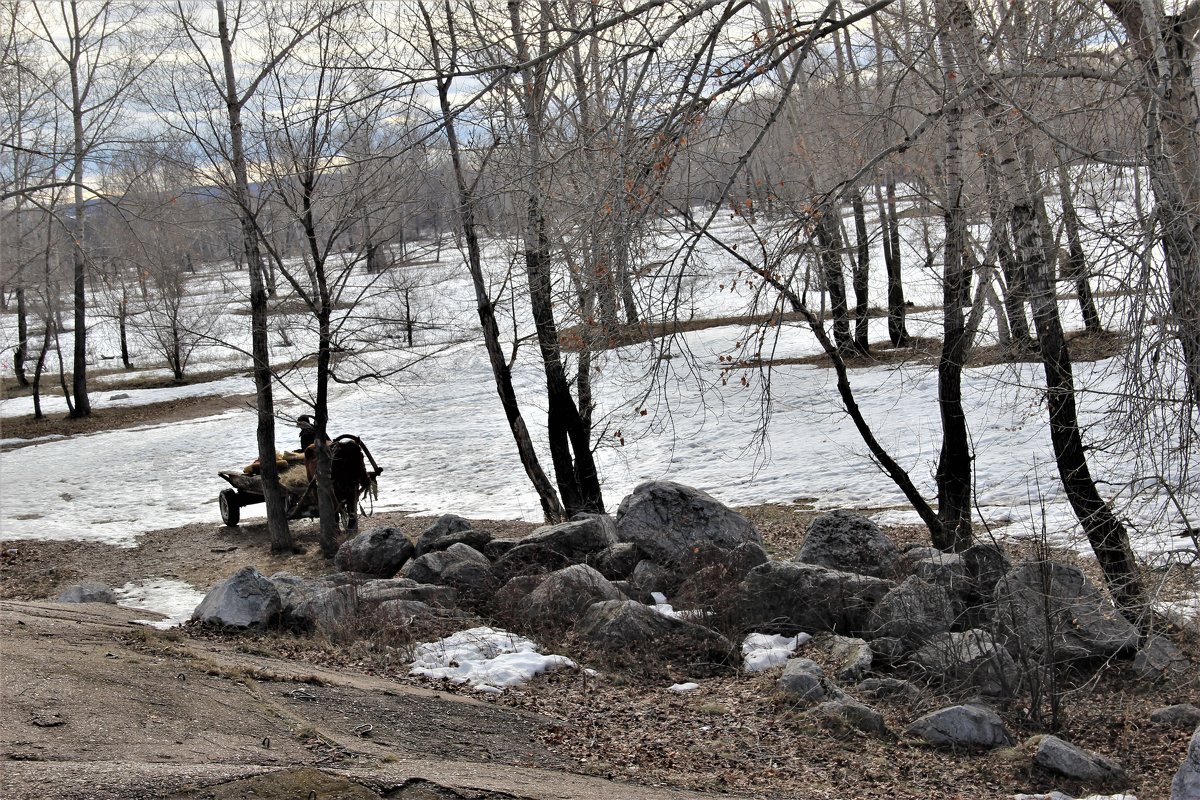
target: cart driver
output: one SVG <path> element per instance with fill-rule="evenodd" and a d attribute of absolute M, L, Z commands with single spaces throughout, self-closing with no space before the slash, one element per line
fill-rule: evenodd
<path fill-rule="evenodd" d="M 297 418 L 297 426 L 300 430 L 300 451 L 305 452 L 309 445 L 315 444 L 316 438 L 316 430 L 311 416 L 307 415 L 302 415 Z"/>

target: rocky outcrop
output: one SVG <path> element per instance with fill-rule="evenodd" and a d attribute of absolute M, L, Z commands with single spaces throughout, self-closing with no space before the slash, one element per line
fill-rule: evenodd
<path fill-rule="evenodd" d="M 415 553 L 415 547 L 400 529 L 388 527 L 379 527 L 362 532 L 342 544 L 335 555 L 334 563 L 339 570 L 360 573 L 385 578 L 393 577 Z"/>
<path fill-rule="evenodd" d="M 824 631 L 854 634 L 864 629 L 870 611 L 894 585 L 891 581 L 863 575 L 840 572 L 825 567 L 797 562 L 770 561 L 751 570 L 739 586 L 742 599 L 741 613 L 749 629 L 791 635 L 800 632 L 814 633 Z"/>
<path fill-rule="evenodd" d="M 246 628 L 267 626 L 277 619 L 281 610 L 280 595 L 273 582 L 251 566 L 247 566 L 215 586 L 193 612 L 191 620 L 204 624 Z"/>
<path fill-rule="evenodd" d="M 996 585 L 995 596 L 997 622 L 1013 644 L 1039 654 L 1049 647 L 1054 658 L 1064 660 L 1105 658 L 1132 651 L 1138 644 L 1138 633 L 1135 627 L 1122 617 L 1077 567 L 1051 562 L 1026 562 L 1010 570 Z"/>
<path fill-rule="evenodd" d="M 698 489 L 667 481 L 654 481 L 641 484 L 621 502 L 616 517 L 619 540 L 635 544 L 652 560 L 665 566 L 682 565 L 696 549 L 713 546 L 732 550 L 747 541 L 762 545 L 761 535 L 749 520 Z"/>
<path fill-rule="evenodd" d="M 994 747 L 1011 745 L 1013 741 L 998 715 L 988 707 L 972 704 L 967 704 L 940 709 L 920 717 L 906 729 L 908 734 L 919 737 L 932 744 L 942 746 Z"/>
<path fill-rule="evenodd" d="M 796 561 L 819 565 L 840 571 L 885 578 L 892 578 L 900 552 L 894 542 L 884 534 L 875 523 L 860 515 L 838 510 L 818 517 L 810 524 Z"/>

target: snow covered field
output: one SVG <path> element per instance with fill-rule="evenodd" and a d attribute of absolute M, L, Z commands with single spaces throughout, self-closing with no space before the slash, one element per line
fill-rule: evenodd
<path fill-rule="evenodd" d="M 751 369 L 722 384 L 718 357 L 743 353 L 751 332 L 735 324 L 685 334 L 667 355 L 640 344 L 602 354 L 597 360 L 598 459 L 609 509 L 642 480 L 665 478 L 700 487 L 731 505 L 813 499 L 819 507 L 892 508 L 879 515 L 885 521 L 916 521 L 896 486 L 873 465 L 857 432 L 841 411 L 831 370 L 801 365 L 778 367 L 769 375 L 769 425 L 762 404 L 768 377 Z M 493 386 L 487 357 L 475 331 L 472 293 L 454 250 L 446 250 L 441 263 L 420 267 L 422 314 L 440 327 L 419 332 L 414 350 L 396 347 L 382 334 L 368 357 L 376 366 L 431 355 L 386 383 L 335 387 L 331 405 L 331 433 L 358 433 L 384 469 L 377 508 L 423 514 L 451 512 L 477 517 L 540 519 L 540 506 L 522 471 Z M 219 469 L 238 468 L 255 457 L 255 415 L 248 409 L 181 423 L 154 425 L 41 442 L 0 453 L 0 538 L 90 539 L 132 546 L 140 532 L 202 521 L 218 522 Z M 975 456 L 978 519 L 1010 535 L 1044 531 L 1054 543 L 1081 546 L 1079 527 L 1062 494 L 1050 449 L 1038 366 L 1023 364 L 968 369 L 963 386 Z M 1137 551 L 1153 561 L 1182 543 L 1171 536 L 1200 514 L 1196 486 L 1173 499 L 1142 476 L 1147 453 L 1124 450 L 1108 412 L 1120 389 L 1121 364 L 1106 361 L 1076 365 L 1082 410 L 1090 441 L 1107 444 L 1092 454 L 1094 471 L 1133 527 Z M 934 367 L 915 365 L 853 369 L 852 378 L 860 403 L 881 440 L 930 498 L 940 438 Z M 757 292 L 727 259 L 702 249 L 683 285 L 680 317 L 744 314 Z M 164 389 L 124 388 L 121 373 L 93 380 L 96 407 L 135 405 L 200 395 L 251 393 L 248 375 Z M 544 393 L 536 346 L 525 344 L 514 363 L 514 380 L 536 443 L 544 429 Z M 245 364 L 247 317 L 232 314 L 219 325 L 229 346 L 204 345 L 189 369 L 196 372 Z M 783 358 L 819 353 L 814 336 L 798 324 L 773 328 L 761 345 L 764 356 Z M 195 280 L 201 296 L 238 296 L 243 276 L 210 264 Z M 95 363 L 110 366 L 115 344 L 114 326 L 100 319 L 90 334 Z M 305 408 L 280 390 L 279 448 L 294 447 L 293 418 Z M 918 267 L 908 278 L 907 295 L 919 305 L 935 302 L 938 282 Z M 302 316 L 292 316 L 291 345 L 274 350 L 280 360 L 302 356 L 308 345 Z M 395 313 L 396 294 L 375 283 L 365 304 L 381 316 Z M 940 324 L 940 311 L 910 316 L 911 334 L 935 334 Z M 497 285 L 510 258 L 502 241 L 487 250 Z M 639 289 L 648 307 L 667 296 L 662 282 L 649 277 Z M 30 413 L 29 397 L 0 402 L 0 418 Z M 0 314 L 0 340 L 7 346 L 15 334 L 14 317 Z M 1114 325 L 1124 311 L 1114 298 L 1101 308 Z M 883 269 L 876 265 L 872 292 L 882 306 Z M 886 339 L 885 321 L 872 320 L 872 341 Z M 502 321 L 502 329 L 529 332 L 518 311 L 518 322 Z M 162 371 L 143 346 L 135 361 Z M 65 410 L 60 398 L 46 397 L 49 414 Z M 727 222 L 722 233 L 735 240 L 741 233 Z M 1071 325 L 1075 307 L 1064 300 L 1063 311 Z M 303 396 L 307 387 L 292 379 L 290 389 Z M 657 367 L 653 388 L 646 382 L 650 364 Z"/>

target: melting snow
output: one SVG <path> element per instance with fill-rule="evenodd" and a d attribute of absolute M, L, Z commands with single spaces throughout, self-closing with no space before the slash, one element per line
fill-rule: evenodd
<path fill-rule="evenodd" d="M 468 684 L 476 690 L 487 693 L 496 693 L 507 687 L 523 683 L 544 672 L 574 666 L 574 662 L 562 655 L 542 655 L 537 650 L 537 645 L 530 640 L 500 629 L 478 627 L 459 632 L 435 642 L 417 645 L 410 674 L 434 680 L 446 679 L 456 684 Z"/>
<path fill-rule="evenodd" d="M 140 610 L 151 611 L 163 615 L 167 619 L 157 620 L 135 620 L 138 622 L 155 628 L 164 629 L 176 626 L 186 622 L 206 594 L 198 591 L 186 582 L 170 579 L 151 579 L 131 582 L 114 590 L 120 606 Z"/>
<path fill-rule="evenodd" d="M 743 667 L 746 672 L 754 673 L 764 671 L 783 664 L 789 659 L 796 649 L 811 640 L 812 636 L 804 632 L 791 637 L 758 633 L 751 633 L 743 640 L 742 647 L 744 662 Z"/>

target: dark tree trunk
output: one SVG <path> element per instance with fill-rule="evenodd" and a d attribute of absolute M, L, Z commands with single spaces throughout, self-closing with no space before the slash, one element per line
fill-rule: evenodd
<path fill-rule="evenodd" d="M 70 415 L 75 418 L 90 416 L 91 409 L 87 386 L 86 263 L 84 256 L 85 206 L 83 199 L 83 173 L 85 162 L 83 119 L 84 100 L 79 81 L 79 61 L 83 57 L 79 21 L 75 3 L 70 4 L 73 20 L 69 74 L 71 86 L 73 133 L 73 165 L 72 174 L 73 188 L 72 251 L 74 286 L 74 335 L 72 380 L 75 402 Z"/>
<path fill-rule="evenodd" d="M 906 306 L 903 289 L 899 225 L 896 207 L 896 192 L 894 176 L 889 172 L 886 181 L 886 201 L 878 197 L 887 280 L 888 325 L 889 339 L 894 347 L 906 347 L 909 343 L 909 337 L 906 326 Z"/>
<path fill-rule="evenodd" d="M 129 353 L 127 331 L 128 303 L 127 292 L 123 287 L 122 296 L 118 306 L 119 324 L 119 335 L 122 364 L 125 369 L 131 369 L 132 366 Z"/>
<path fill-rule="evenodd" d="M 28 321 L 24 287 L 17 287 L 16 294 L 18 333 L 18 341 L 14 351 L 13 366 L 16 379 L 19 385 L 23 387 L 29 387 L 29 381 L 25 373 L 25 364 L 28 345 Z"/>
<path fill-rule="evenodd" d="M 279 484 L 275 455 L 274 406 L 268 335 L 268 295 L 264 280 L 264 265 L 259 248 L 257 231 L 251 205 L 241 117 L 242 102 L 239 98 L 234 72 L 232 44 L 227 23 L 224 0 L 218 0 L 216 7 L 225 78 L 225 98 L 230 129 L 235 199 L 238 208 L 242 238 L 242 249 L 249 270 L 253 369 L 256 389 L 257 421 L 257 442 L 263 489 L 272 551 L 278 553 L 294 553 L 295 547 L 289 528 L 282 489 Z"/>
<path fill-rule="evenodd" d="M 1086 330 L 1090 333 L 1101 333 L 1102 327 L 1089 282 L 1087 263 L 1080 236 L 1080 225 L 1074 202 L 1070 179 L 1066 165 L 1060 162 L 1058 172 L 1063 221 L 1068 243 L 1067 257 L 1064 272 L 1066 277 L 1074 282 Z"/>
<path fill-rule="evenodd" d="M 815 233 L 819 249 L 819 256 L 823 282 L 830 299 L 830 310 L 833 319 L 834 341 L 839 351 L 845 355 L 853 349 L 850 333 L 843 264 L 841 255 L 842 243 L 837 206 L 830 202 L 823 205 L 818 211 Z"/>
<path fill-rule="evenodd" d="M 864 354 L 869 353 L 869 282 L 870 250 L 863 197 L 860 189 L 856 186 L 851 192 L 850 197 L 854 214 L 856 242 L 856 258 L 853 271 L 852 281 L 855 298 L 855 326 L 854 343 L 857 350 Z"/>

